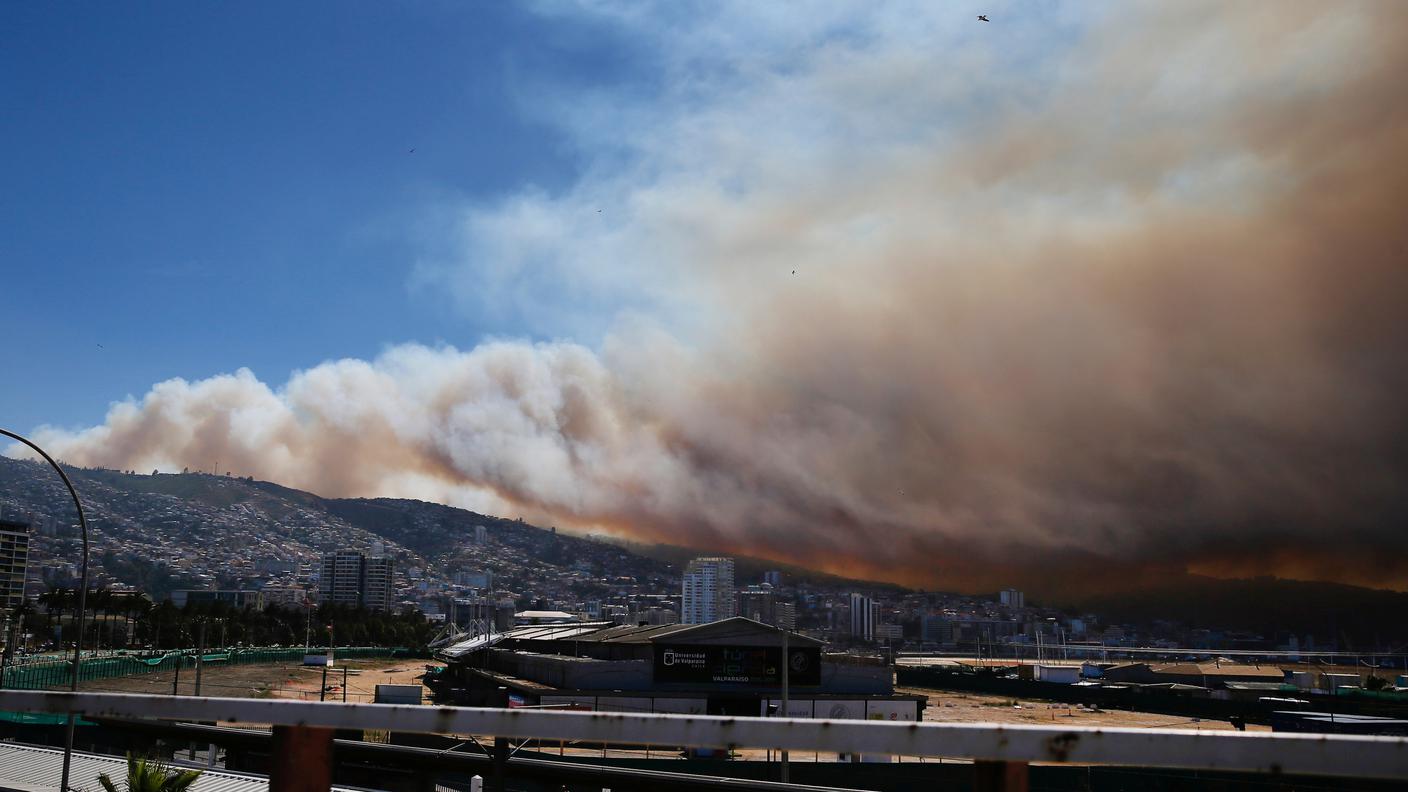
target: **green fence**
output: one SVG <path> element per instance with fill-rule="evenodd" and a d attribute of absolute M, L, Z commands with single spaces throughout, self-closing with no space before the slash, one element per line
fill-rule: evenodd
<path fill-rule="evenodd" d="M 184 668 L 194 668 L 198 651 L 193 649 L 153 653 L 109 654 L 82 660 L 80 681 L 99 680 L 174 670 L 178 665 Z M 72 679 L 72 661 L 68 660 L 24 664 L 5 669 L 0 687 L 11 689 L 49 689 L 69 686 Z M 326 647 L 273 648 L 239 648 L 207 650 L 203 658 L 204 664 L 243 665 L 301 662 L 306 654 L 326 654 Z M 424 656 L 424 652 L 400 648 L 376 647 L 341 647 L 333 649 L 335 657 L 346 659 L 413 657 Z"/>

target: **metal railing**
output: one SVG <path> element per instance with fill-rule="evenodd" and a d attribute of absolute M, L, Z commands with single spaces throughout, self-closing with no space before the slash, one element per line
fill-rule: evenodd
<path fill-rule="evenodd" d="M 760 748 L 973 759 L 981 777 L 986 768 L 996 780 L 982 789 L 1023 789 L 1027 763 L 1089 764 L 1408 780 L 1408 738 L 1274 733 L 1214 732 L 1171 729 L 1088 728 L 735 717 L 311 702 L 280 700 L 136 695 L 132 694 L 0 691 L 0 710 L 65 714 L 73 712 L 96 718 L 164 719 L 274 725 L 275 770 L 271 790 L 281 790 L 277 756 L 304 756 L 296 765 L 305 776 L 311 764 L 306 757 L 323 757 L 329 766 L 334 729 L 354 729 L 599 742 L 621 744 L 731 748 Z"/>

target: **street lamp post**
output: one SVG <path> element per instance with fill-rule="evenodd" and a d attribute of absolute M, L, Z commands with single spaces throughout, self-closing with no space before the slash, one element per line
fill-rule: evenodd
<path fill-rule="evenodd" d="M 77 633 L 74 648 L 73 671 L 71 682 L 71 691 L 77 691 L 81 665 L 81 654 L 84 638 L 88 576 L 89 537 L 85 514 L 79 498 L 66 473 L 43 449 L 28 439 L 16 433 L 0 428 L 0 434 L 21 442 L 35 451 L 58 473 L 71 496 L 78 514 L 82 543 L 82 554 L 78 603 Z M 75 727 L 75 715 L 71 711 L 67 716 L 60 791 L 68 792 L 72 751 Z"/>

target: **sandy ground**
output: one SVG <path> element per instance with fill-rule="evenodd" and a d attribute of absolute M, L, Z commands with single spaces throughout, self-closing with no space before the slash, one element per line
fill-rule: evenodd
<path fill-rule="evenodd" d="M 924 722 L 971 723 L 987 723 L 1089 727 L 1168 728 L 1211 730 L 1233 730 L 1227 721 L 1185 718 L 1164 714 L 1119 710 L 1083 710 L 1079 706 L 1033 699 L 1014 699 L 1010 697 L 912 688 L 897 688 L 895 692 L 926 696 L 929 700 L 923 716 Z M 1248 731 L 1270 731 L 1269 727 L 1249 724 Z"/>
<path fill-rule="evenodd" d="M 250 697 L 318 700 L 323 681 L 322 668 L 290 663 L 240 666 L 223 666 L 212 664 L 203 668 L 201 676 L 201 695 L 246 698 Z M 374 659 L 348 661 L 328 671 L 326 700 L 343 701 L 343 667 L 347 670 L 347 702 L 372 702 L 376 684 L 417 684 L 417 677 L 423 674 L 427 663 L 423 660 L 401 660 Z M 168 694 L 172 692 L 174 671 L 86 682 L 80 685 L 81 690 L 138 693 Z M 195 695 L 195 670 L 187 668 L 180 671 L 179 695 Z M 423 697 L 428 700 L 430 691 L 424 688 Z"/>

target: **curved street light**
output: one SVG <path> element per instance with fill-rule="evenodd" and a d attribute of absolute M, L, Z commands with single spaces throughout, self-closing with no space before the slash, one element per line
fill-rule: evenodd
<path fill-rule="evenodd" d="M 72 498 L 78 514 L 82 540 L 82 556 L 78 605 L 77 633 L 74 651 L 71 691 L 77 692 L 80 673 L 86 609 L 86 594 L 88 586 L 88 567 L 89 541 L 85 514 L 79 498 L 67 475 L 53 459 L 40 447 L 28 439 L 16 433 L 0 428 L 0 434 L 21 442 L 35 451 L 58 473 Z M 69 712 L 67 719 L 60 792 L 68 792 L 72 749 L 75 729 L 75 715 Z"/>

